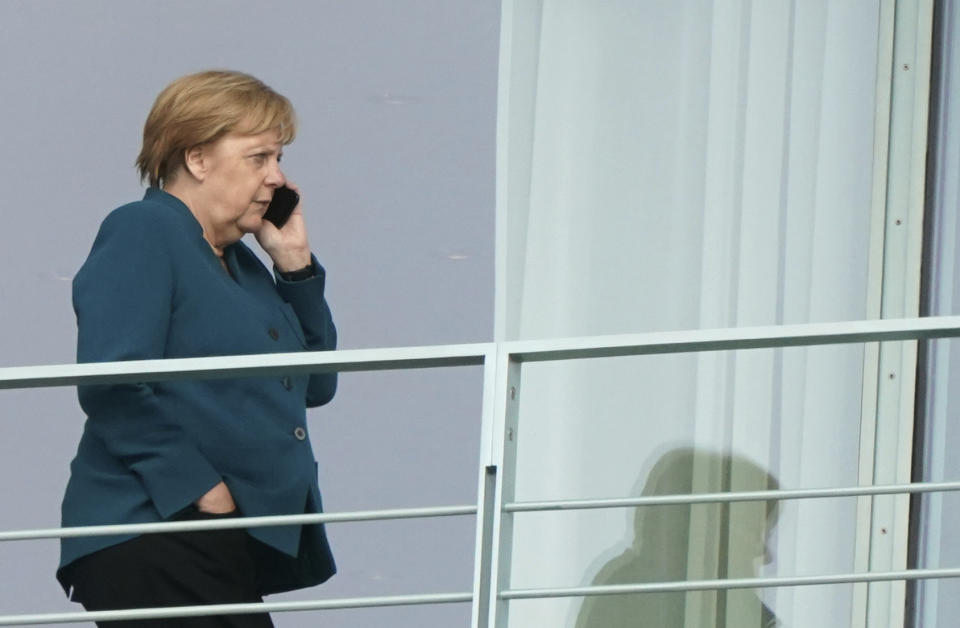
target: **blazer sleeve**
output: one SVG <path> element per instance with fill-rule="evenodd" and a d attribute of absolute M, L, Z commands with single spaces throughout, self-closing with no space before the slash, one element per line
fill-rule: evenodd
<path fill-rule="evenodd" d="M 175 289 L 173 258 L 171 225 L 154 213 L 127 211 L 122 208 L 109 216 L 103 223 L 87 260 L 74 279 L 73 299 L 78 325 L 77 362 L 102 362 L 163 358 Z M 121 461 L 138 476 L 161 517 L 166 518 L 188 506 L 222 479 L 181 425 L 182 417 L 172 416 L 152 384 L 146 383 L 79 386 L 79 402 L 89 417 L 87 427 L 97 435 L 111 454 Z"/>
<path fill-rule="evenodd" d="M 292 306 L 301 324 L 309 351 L 335 350 L 337 343 L 337 334 L 330 309 L 325 298 L 325 270 L 313 256 L 315 273 L 314 277 L 299 281 L 286 281 L 275 271 L 277 289 L 283 299 Z M 307 407 L 314 407 L 328 403 L 335 395 L 337 384 L 337 373 L 311 374 L 308 387 L 306 401 Z"/>

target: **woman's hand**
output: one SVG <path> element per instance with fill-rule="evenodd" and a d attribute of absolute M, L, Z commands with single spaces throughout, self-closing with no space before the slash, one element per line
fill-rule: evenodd
<path fill-rule="evenodd" d="M 311 255 L 304 218 L 301 208 L 302 201 L 296 207 L 283 227 L 278 229 L 274 224 L 266 220 L 261 221 L 261 226 L 254 235 L 261 246 L 273 260 L 275 266 L 282 272 L 289 272 L 301 269 L 311 264 Z M 299 194 L 299 188 L 287 180 L 286 185 Z"/>
<path fill-rule="evenodd" d="M 223 514 L 232 512 L 236 510 L 236 505 L 228 488 L 222 480 L 194 503 L 199 511 L 215 514 Z"/>

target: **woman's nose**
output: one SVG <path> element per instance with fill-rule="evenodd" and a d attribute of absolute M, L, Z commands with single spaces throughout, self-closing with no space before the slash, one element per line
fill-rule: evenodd
<path fill-rule="evenodd" d="M 286 181 L 285 176 L 279 166 L 279 163 L 274 163 L 273 167 L 270 170 L 265 181 L 265 184 L 271 187 L 280 187 L 284 185 Z"/>

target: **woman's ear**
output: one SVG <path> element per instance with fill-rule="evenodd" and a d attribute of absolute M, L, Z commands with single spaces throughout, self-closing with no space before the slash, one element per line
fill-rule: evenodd
<path fill-rule="evenodd" d="M 184 162 L 185 170 L 197 180 L 202 182 L 205 178 L 207 173 L 207 166 L 202 144 L 185 150 L 184 155 Z"/>

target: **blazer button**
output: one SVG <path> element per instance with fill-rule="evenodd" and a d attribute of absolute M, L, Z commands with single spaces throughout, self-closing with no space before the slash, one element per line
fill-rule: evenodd
<path fill-rule="evenodd" d="M 279 333 L 277 329 L 271 327 L 268 331 L 269 336 L 275 341 L 279 339 Z"/>
<path fill-rule="evenodd" d="M 297 426 L 294 431 L 294 435 L 298 440 L 302 441 L 306 439 L 306 433 L 305 428 Z"/>
<path fill-rule="evenodd" d="M 292 390 L 293 386 L 291 379 L 287 376 L 284 376 L 282 380 L 282 384 L 285 389 L 289 391 L 290 390 Z"/>

